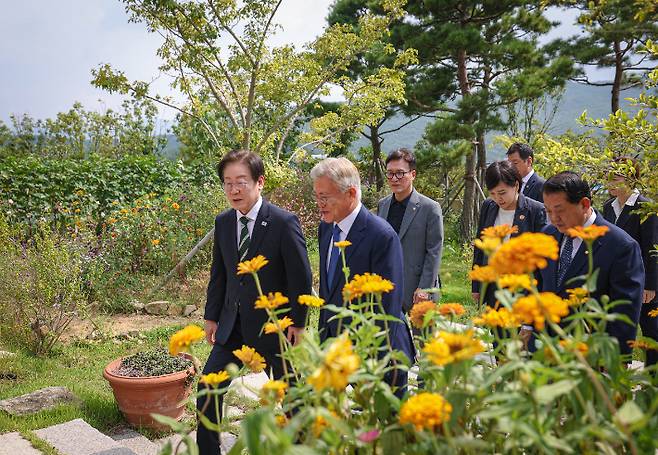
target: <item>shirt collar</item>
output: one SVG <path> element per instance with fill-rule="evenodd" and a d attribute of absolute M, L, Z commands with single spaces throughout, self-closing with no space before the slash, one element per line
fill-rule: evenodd
<path fill-rule="evenodd" d="M 337 223 L 336 223 L 339 227 L 346 237 L 349 232 L 359 213 L 362 205 L 359 201 L 356 207 L 349 215 L 347 215 L 344 219 Z"/>
<path fill-rule="evenodd" d="M 398 201 L 395 197 L 395 195 L 392 195 L 392 203 L 395 204 L 400 204 L 406 206 L 408 203 L 412 194 L 413 194 L 413 190 L 406 198 L 400 201 Z"/>
<path fill-rule="evenodd" d="M 635 188 L 627 200 L 625 204 L 625 205 L 634 206 L 640 194 L 639 190 Z"/>
<path fill-rule="evenodd" d="M 522 183 L 525 184 L 529 181 L 529 180 L 534 174 L 535 172 L 532 168 L 531 170 L 526 176 L 522 178 Z"/>
<path fill-rule="evenodd" d="M 588 218 L 584 224 L 584 227 L 587 227 L 592 225 L 593 224 L 594 224 L 597 214 L 595 210 L 593 209 L 592 208 L 592 213 L 589 218 Z"/>
<path fill-rule="evenodd" d="M 257 217 L 263 202 L 262 196 L 259 196 L 258 200 L 256 202 L 245 216 L 251 221 L 255 221 Z M 237 211 L 238 213 L 238 217 L 239 219 L 242 215 L 243 216 L 241 212 Z"/>

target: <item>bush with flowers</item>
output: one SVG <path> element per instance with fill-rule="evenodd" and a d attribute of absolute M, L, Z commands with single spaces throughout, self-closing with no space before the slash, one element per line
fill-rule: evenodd
<path fill-rule="evenodd" d="M 253 454 L 316 453 L 397 453 L 420 454 L 453 453 L 654 453 L 658 443 L 654 433 L 658 427 L 658 397 L 653 370 L 636 371 L 625 367 L 617 342 L 605 332 L 605 323 L 616 317 L 607 311 L 616 304 L 603 297 L 600 302 L 592 298 L 596 274 L 591 265 L 583 286 L 571 290 L 569 299 L 538 290 L 532 273 L 557 257 L 558 245 L 552 237 L 541 234 L 523 234 L 503 244 L 500 240 L 508 230 L 485 232 L 479 244 L 488 247 L 489 265 L 472 271 L 473 278 L 498 284 L 498 307 L 485 309 L 466 327 L 453 322 L 464 310 L 459 304 L 420 302 L 411 311 L 411 321 L 419 330 L 418 379 L 400 400 L 383 378 L 395 368 L 409 369 L 404 357 L 388 348 L 386 325 L 392 318 L 379 311 L 382 295 L 392 289 L 393 283 L 375 275 L 354 276 L 344 288 L 345 306 L 329 308 L 344 322 L 342 335 L 319 345 L 317 334 L 309 332 L 300 345 L 291 346 L 283 335 L 286 317 L 279 303 L 288 300 L 279 293 L 260 297 L 256 305 L 268 313 L 268 326 L 279 335 L 288 373 L 282 381 L 269 381 L 261 392 L 261 408 L 250 412 L 242 422 L 241 435 L 231 455 L 244 449 Z M 241 355 L 245 366 L 217 374 L 234 378 L 249 371 L 262 371 L 265 365 L 256 352 L 245 346 Z M 517 329 L 521 323 L 535 326 L 539 347 L 535 353 L 525 351 Z M 260 257 L 240 264 L 238 273 L 251 273 L 257 281 L 259 269 L 267 266 L 267 259 Z M 606 231 L 588 228 L 569 232 L 583 239 L 591 253 L 592 241 Z M 311 306 L 325 305 L 318 297 L 303 296 L 299 303 Z M 647 340 L 638 340 L 634 346 L 644 349 L 658 349 Z M 339 242 L 342 251 L 350 247 L 349 242 Z M 221 431 L 224 422 L 212 428 Z"/>

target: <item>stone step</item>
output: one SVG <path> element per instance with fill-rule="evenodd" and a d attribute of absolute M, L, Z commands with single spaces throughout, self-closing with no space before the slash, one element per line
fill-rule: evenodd
<path fill-rule="evenodd" d="M 38 430 L 34 432 L 37 436 L 47 442 L 58 450 L 63 455 L 138 455 L 136 452 L 100 432 L 81 419 L 76 419 L 71 421 Z"/>
<path fill-rule="evenodd" d="M 122 446 L 127 448 L 139 455 L 158 455 L 160 446 L 139 433 L 138 432 L 128 428 L 124 428 L 117 432 L 110 435 L 112 439 Z"/>
<path fill-rule="evenodd" d="M 221 449 L 222 453 L 227 453 L 233 446 L 237 442 L 237 437 L 230 433 L 221 433 Z M 180 435 L 176 434 L 155 441 L 160 448 L 164 447 L 167 442 L 171 442 L 174 452 L 178 444 L 182 439 Z M 196 431 L 191 431 L 190 436 L 196 443 Z"/>
<path fill-rule="evenodd" d="M 25 439 L 17 432 L 11 432 L 13 433 L 0 434 L 0 455 L 42 455 L 42 452 L 36 449 Z"/>

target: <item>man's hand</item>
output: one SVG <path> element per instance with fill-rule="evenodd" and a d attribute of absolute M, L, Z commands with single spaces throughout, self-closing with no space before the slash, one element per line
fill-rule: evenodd
<path fill-rule="evenodd" d="M 422 301 L 430 300 L 428 299 L 430 298 L 429 293 L 423 292 L 422 292 L 420 288 L 417 288 L 414 293 L 413 298 L 413 304 L 416 304 Z"/>
<path fill-rule="evenodd" d="M 204 322 L 204 330 L 206 335 L 206 339 L 207 341 L 210 345 L 214 345 L 215 341 L 215 333 L 217 329 L 218 325 L 216 321 L 206 320 Z"/>
<path fill-rule="evenodd" d="M 528 348 L 528 344 L 533 333 L 533 330 L 525 327 L 522 327 L 519 332 L 519 337 L 523 344 L 524 349 L 527 350 Z"/>
<path fill-rule="evenodd" d="M 472 298 L 476 304 L 480 302 L 480 293 L 474 292 L 472 294 Z"/>
<path fill-rule="evenodd" d="M 302 338 L 304 334 L 304 328 L 302 327 L 294 327 L 292 326 L 288 328 L 287 335 L 287 340 L 293 345 L 291 346 L 295 346 L 300 343 Z"/>
<path fill-rule="evenodd" d="M 651 302 L 655 298 L 656 294 L 656 290 L 647 290 L 645 289 L 643 293 L 643 304 L 647 304 Z"/>

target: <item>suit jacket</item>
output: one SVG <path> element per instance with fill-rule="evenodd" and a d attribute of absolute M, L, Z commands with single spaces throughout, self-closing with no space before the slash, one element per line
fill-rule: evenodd
<path fill-rule="evenodd" d="M 645 272 L 645 289 L 654 291 L 658 289 L 658 275 L 657 266 L 658 260 L 656 256 L 651 253 L 655 244 L 658 244 L 658 217 L 652 215 L 643 222 L 641 222 L 641 216 L 633 212 L 640 207 L 641 204 L 650 201 L 645 197 L 640 195 L 633 206 L 624 205 L 621 214 L 617 220 L 612 206 L 613 198 L 605 202 L 603 209 L 603 215 L 606 220 L 616 225 L 630 235 L 640 246 Z"/>
<path fill-rule="evenodd" d="M 543 186 L 546 180 L 541 177 L 535 172 L 530 178 L 526 184 L 523 190 L 523 194 L 527 197 L 532 199 L 543 203 Z"/>
<path fill-rule="evenodd" d="M 518 233 L 511 235 L 514 237 L 526 232 L 540 232 L 546 225 L 546 215 L 543 203 L 519 194 L 517 203 L 517 207 L 515 211 L 513 225 L 518 227 Z M 481 209 L 477 231 L 479 236 L 483 229 L 494 225 L 500 207 L 492 199 L 488 199 L 483 202 Z M 482 250 L 474 247 L 474 254 L 473 265 L 485 266 L 489 260 Z M 495 296 L 496 286 L 492 284 L 488 285 L 484 301 L 491 306 L 495 306 Z M 481 287 L 481 283 L 477 281 L 472 281 L 472 292 L 480 292 Z"/>
<path fill-rule="evenodd" d="M 236 210 L 230 209 L 216 217 L 215 224 L 213 255 L 204 319 L 219 322 L 215 337 L 217 343 L 224 344 L 228 340 L 239 314 L 240 326 L 245 344 L 264 352 L 279 352 L 277 335 L 259 335 L 267 317 L 266 311 L 253 306 L 259 295 L 252 275 L 237 275 L 238 256 Z M 262 254 L 269 262 L 257 273 L 264 293 L 279 291 L 289 299 L 288 307 L 292 310 L 287 314 L 294 322 L 295 327 L 305 326 L 307 308 L 297 303 L 298 295 L 311 293 L 312 277 L 305 243 L 300 224 L 296 216 L 268 202 L 263 199 L 253 230 L 247 255 L 247 260 Z"/>
<path fill-rule="evenodd" d="M 404 316 L 402 309 L 403 283 L 403 261 L 401 245 L 397 234 L 387 222 L 372 214 L 363 205 L 345 239 L 353 243 L 345 249 L 346 264 L 350 269 L 350 280 L 354 275 L 369 272 L 377 274 L 394 283 L 394 290 L 383 295 L 383 306 L 386 313 L 402 320 Z M 320 273 L 320 296 L 328 304 L 343 306 L 342 290 L 345 284 L 341 260 L 337 265 L 333 286 L 329 288 L 327 284 L 327 256 L 332 235 L 333 224 L 322 222 L 319 227 Z M 409 331 L 403 322 L 389 322 L 389 336 L 393 348 L 404 352 L 410 360 L 414 358 L 413 344 Z M 319 325 L 321 340 L 337 336 L 338 320 L 328 321 L 335 313 L 323 307 L 320 312 Z"/>
<path fill-rule="evenodd" d="M 614 307 L 609 311 L 626 315 L 633 323 L 632 325 L 622 321 L 608 322 L 606 329 L 610 336 L 617 338 L 622 353 L 629 354 L 632 350 L 626 342 L 635 339 L 636 329 L 642 303 L 644 284 L 644 272 L 640 247 L 626 232 L 605 220 L 598 212 L 594 224 L 608 227 L 610 231 L 593 242 L 593 268 L 598 271 L 596 289 L 592 296 L 598 300 L 603 295 L 608 295 L 611 301 L 625 300 L 630 302 Z M 563 282 L 558 288 L 557 281 L 559 256 L 557 261 L 549 260 L 547 267 L 541 270 L 542 282 L 542 291 L 554 292 L 566 299 L 567 289 L 582 286 L 583 280 L 568 281 L 572 279 L 586 274 L 588 270 L 587 247 L 583 241 L 568 268 Z M 549 225 L 544 228 L 543 232 L 554 237 L 561 244 L 564 235 L 559 232 L 555 226 Z"/>
<path fill-rule="evenodd" d="M 408 313 L 413 303 L 413 294 L 417 288 L 428 288 L 437 287 L 439 283 L 438 278 L 443 246 L 443 221 L 441 207 L 437 202 L 419 193 L 414 189 L 411 194 L 400 228 L 399 237 L 402 245 L 404 266 L 404 283 L 403 310 Z M 393 196 L 392 194 L 378 201 L 378 216 L 387 219 Z"/>

